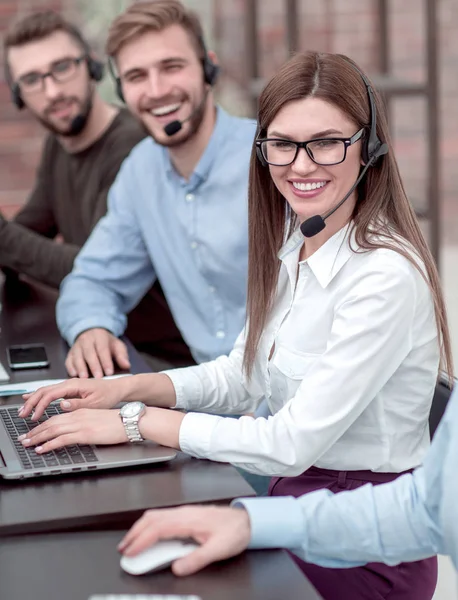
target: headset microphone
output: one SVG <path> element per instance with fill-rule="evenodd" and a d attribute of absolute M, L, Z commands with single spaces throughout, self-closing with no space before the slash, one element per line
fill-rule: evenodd
<path fill-rule="evenodd" d="M 325 220 L 338 210 L 354 191 L 362 179 L 368 169 L 374 161 L 372 158 L 369 163 L 365 165 L 356 181 L 344 198 L 332 209 L 322 216 L 320 215 L 314 215 L 303 222 L 300 226 L 301 231 L 305 238 L 309 238 L 313 237 L 322 231 L 326 225 Z"/>
<path fill-rule="evenodd" d="M 68 135 L 75 136 L 79 135 L 82 132 L 86 125 L 87 121 L 87 116 L 81 115 L 83 114 L 78 114 L 72 121 L 71 123 L 70 130 Z"/>
<path fill-rule="evenodd" d="M 172 136 L 179 132 L 181 129 L 184 121 L 183 121 L 176 120 L 169 123 L 164 127 L 164 131 L 168 136 Z"/>
<path fill-rule="evenodd" d="M 192 111 L 190 115 L 181 121 L 177 120 L 172 121 L 163 127 L 165 134 L 170 137 L 174 135 L 179 132 L 182 128 L 183 124 L 191 119 L 202 110 L 211 87 L 207 87 L 204 96 L 202 100 L 196 108 Z"/>

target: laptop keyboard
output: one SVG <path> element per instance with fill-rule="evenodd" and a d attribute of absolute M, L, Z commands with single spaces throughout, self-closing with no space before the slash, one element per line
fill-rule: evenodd
<path fill-rule="evenodd" d="M 65 447 L 43 454 L 38 455 L 35 451 L 34 447 L 25 447 L 17 440 L 18 436 L 28 433 L 32 429 L 49 418 L 63 412 L 57 405 L 49 405 L 44 414 L 39 421 L 31 421 L 30 417 L 24 419 L 19 416 L 16 408 L 3 408 L 0 412 L 0 416 L 12 442 L 18 454 L 24 469 L 30 470 L 42 467 L 55 467 L 73 465 L 81 465 L 87 463 L 97 463 L 98 459 L 94 451 L 92 446 L 79 444 Z"/>

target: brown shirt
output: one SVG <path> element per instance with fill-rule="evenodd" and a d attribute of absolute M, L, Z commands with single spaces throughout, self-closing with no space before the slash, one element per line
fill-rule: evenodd
<path fill-rule="evenodd" d="M 121 165 L 133 147 L 145 137 L 146 132 L 126 109 L 121 109 L 105 133 L 93 144 L 82 152 L 71 154 L 64 149 L 54 135 L 49 135 L 46 140 L 38 171 L 36 185 L 28 201 L 13 221 L 9 222 L 0 217 L 0 267 L 29 276 L 53 287 L 59 287 L 62 280 L 72 269 L 74 260 L 100 218 L 106 213 L 108 192 L 115 179 Z M 129 317 L 128 337 L 141 349 L 175 364 L 184 364 L 191 362 L 189 352 L 177 329 L 158 284 L 156 284 Z M 58 234 L 63 242 L 54 240 Z"/>

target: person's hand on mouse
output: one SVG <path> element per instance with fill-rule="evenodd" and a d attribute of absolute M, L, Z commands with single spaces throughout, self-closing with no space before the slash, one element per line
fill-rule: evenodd
<path fill-rule="evenodd" d="M 233 508 L 206 506 L 187 506 L 173 509 L 148 510 L 143 515 L 130 529 L 117 547 L 126 556 L 134 556 L 151 546 L 160 540 L 193 538 L 200 546 L 190 554 L 173 562 L 171 569 L 176 575 L 183 576 L 194 573 L 213 562 L 226 559 L 243 552 L 248 546 L 251 536 L 251 528 L 248 513 L 242 508 Z"/>

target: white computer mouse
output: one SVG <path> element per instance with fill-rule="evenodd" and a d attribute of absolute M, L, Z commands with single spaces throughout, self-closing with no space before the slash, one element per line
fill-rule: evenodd
<path fill-rule="evenodd" d="M 188 540 L 174 540 L 162 540 L 135 556 L 131 557 L 124 556 L 121 558 L 120 565 L 123 570 L 132 575 L 140 575 L 160 570 L 168 567 L 177 559 L 185 556 L 195 550 L 199 545 Z"/>

